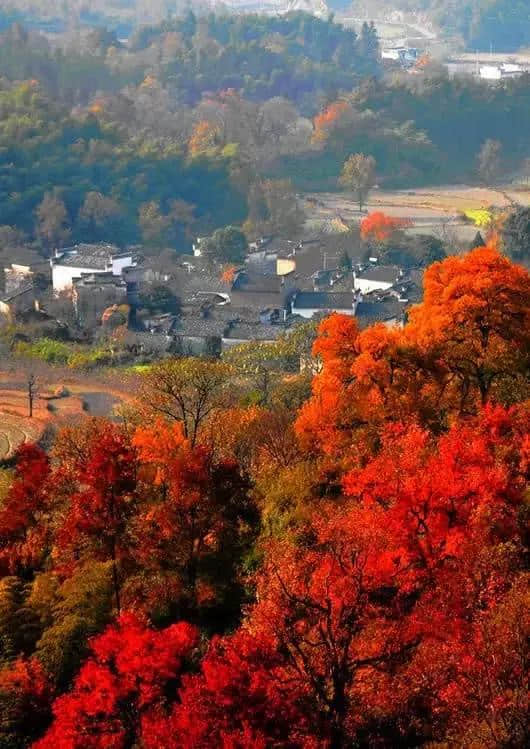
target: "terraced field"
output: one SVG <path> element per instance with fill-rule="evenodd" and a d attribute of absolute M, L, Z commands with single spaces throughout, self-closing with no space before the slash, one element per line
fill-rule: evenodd
<path fill-rule="evenodd" d="M 51 415 L 44 403 L 37 401 L 34 407 L 34 416 L 30 419 L 28 415 L 28 408 L 27 397 L 21 391 L 5 390 L 0 390 L 0 461 L 9 458 L 23 442 L 37 441 L 41 438 L 48 423 Z"/>
<path fill-rule="evenodd" d="M 55 430 L 91 416 L 113 418 L 112 414 L 114 406 L 129 398 L 131 394 L 100 386 L 95 382 L 81 384 L 74 382 L 67 382 L 67 394 L 58 397 L 56 391 L 63 386 L 48 384 L 35 400 L 32 419 L 28 415 L 28 402 L 25 382 L 21 379 L 16 379 L 10 374 L 0 372 L 0 462 L 10 458 L 23 442 L 38 442 L 43 436 L 46 429 L 50 427 Z"/>

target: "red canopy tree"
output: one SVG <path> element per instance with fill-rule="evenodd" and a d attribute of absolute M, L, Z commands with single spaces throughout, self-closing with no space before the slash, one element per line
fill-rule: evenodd
<path fill-rule="evenodd" d="M 94 439 L 83 451 L 73 467 L 69 468 L 67 481 L 70 494 L 63 521 L 57 533 L 55 554 L 67 569 L 91 558 L 112 563 L 115 605 L 119 614 L 121 606 L 120 593 L 122 581 L 121 565 L 129 559 L 132 544 L 131 523 L 136 512 L 138 496 L 137 489 L 137 456 L 126 435 L 116 426 L 108 424 L 103 432 L 94 432 Z M 60 470 L 57 478 L 61 478 Z"/>
<path fill-rule="evenodd" d="M 15 476 L 0 513 L 0 570 L 5 573 L 27 575 L 39 567 L 45 557 L 49 542 L 49 527 L 46 519 L 49 508 L 49 481 L 51 469 L 46 453 L 36 445 L 24 444 L 17 450 Z"/>
<path fill-rule="evenodd" d="M 250 727 L 255 734 L 283 746 L 343 746 L 366 740 L 385 746 L 456 736 L 454 720 L 462 716 L 458 729 L 472 731 L 475 719 L 483 732 L 494 709 L 496 724 L 486 746 L 495 746 L 492 736 L 523 736 L 525 623 L 516 614 L 522 611 L 525 560 L 523 510 L 528 468 L 528 412 L 524 408 L 507 411 L 491 407 L 473 424 L 456 425 L 440 439 L 419 428 L 388 426 L 379 455 L 345 478 L 346 499 L 321 508 L 303 539 L 278 542 L 269 547 L 258 581 L 258 602 L 251 610 L 244 630 L 233 638 L 218 639 L 204 660 L 202 673 L 185 684 L 167 732 L 186 738 L 182 745 L 204 747 L 209 739 Z M 507 630 L 497 644 L 485 636 L 497 628 L 506 614 Z M 493 694 L 481 688 L 481 678 L 495 678 Z M 268 666 L 260 671 L 260 652 Z M 293 709 L 302 716 L 293 722 Z"/>
<path fill-rule="evenodd" d="M 197 631 L 186 623 L 178 623 L 160 631 L 153 630 L 132 614 L 125 614 L 92 642 L 92 652 L 76 678 L 71 691 L 57 699 L 53 706 L 54 721 L 45 736 L 34 744 L 35 749 L 99 749 L 103 747 L 121 749 L 138 743 L 145 747 L 150 731 L 143 729 L 155 723 L 155 716 L 162 715 L 166 705 L 165 695 L 169 685 L 177 686 L 186 659 L 192 652 L 197 640 Z"/>
<path fill-rule="evenodd" d="M 130 601 L 143 602 L 152 611 L 177 606 L 181 616 L 196 617 L 203 607 L 238 601 L 238 567 L 243 553 L 254 537 L 258 514 L 249 497 L 247 483 L 241 475 L 235 460 L 217 459 L 210 448 L 203 446 L 192 447 L 184 437 L 181 425 L 158 422 L 155 426 L 139 428 L 134 438 L 139 457 L 140 473 L 146 499 L 134 523 L 137 540 L 134 555 L 141 575 L 131 580 L 128 587 Z"/>

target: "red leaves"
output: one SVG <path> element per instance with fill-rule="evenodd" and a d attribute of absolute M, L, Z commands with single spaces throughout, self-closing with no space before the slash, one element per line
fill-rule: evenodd
<path fill-rule="evenodd" d="M 19 449 L 16 456 L 16 469 L 15 478 L 10 488 L 5 502 L 0 513 L 0 565 L 10 573 L 36 568 L 44 556 L 47 533 L 47 528 L 44 515 L 48 505 L 48 482 L 50 474 L 50 465 L 45 452 L 35 445 L 23 444 Z"/>
<path fill-rule="evenodd" d="M 111 557 L 119 536 L 125 532 L 127 520 L 134 508 L 137 468 L 135 452 L 123 434 L 115 427 L 109 426 L 105 433 L 88 445 L 86 457 L 77 464 L 75 472 L 76 485 L 71 498 L 70 506 L 58 538 L 60 550 L 79 549 L 83 546 L 91 548 L 99 558 L 106 559 Z"/>
<path fill-rule="evenodd" d="M 156 717 L 164 704 L 164 696 L 167 685 L 179 677 L 185 658 L 190 654 L 197 641 L 197 631 L 186 623 L 175 624 L 160 632 L 151 629 L 132 614 L 127 614 L 92 642 L 92 654 L 82 667 L 71 692 L 57 699 L 53 708 L 54 722 L 45 737 L 35 744 L 36 749 L 75 749 L 110 747 L 120 749 L 128 745 L 131 737 L 136 736 L 141 740 L 143 724 L 149 725 Z"/>
<path fill-rule="evenodd" d="M 19 658 L 14 662 L 0 670 L 0 743 L 5 746 L 15 746 L 20 745 L 20 736 L 24 734 L 31 738 L 38 736 L 49 720 L 52 691 L 47 677 L 38 661 L 34 658 L 27 659 Z M 28 733 L 28 723 L 32 724 L 31 729 Z"/>
<path fill-rule="evenodd" d="M 253 634 L 242 629 L 233 636 L 213 640 L 203 661 L 200 675 L 185 678 L 181 696 L 182 703 L 174 711 L 171 722 L 172 730 L 177 738 L 174 746 L 203 748 L 214 746 L 249 746 L 238 743 L 246 736 L 256 737 L 259 746 L 265 741 L 295 747 L 304 746 L 300 739 L 307 729 L 307 718 L 299 703 L 303 695 L 299 693 L 297 684 L 289 681 L 283 659 L 272 639 L 263 635 Z"/>

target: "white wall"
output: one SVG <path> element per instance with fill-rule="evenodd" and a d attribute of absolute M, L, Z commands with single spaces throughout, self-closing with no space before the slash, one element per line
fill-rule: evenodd
<path fill-rule="evenodd" d="M 112 258 L 112 271 L 113 275 L 120 276 L 124 268 L 133 265 L 133 260 L 132 255 L 126 255 L 128 256 Z"/>
<path fill-rule="evenodd" d="M 90 268 L 85 268 L 69 266 L 65 266 L 53 264 L 52 267 L 52 283 L 54 292 L 59 293 L 72 288 L 72 279 L 78 277 L 83 273 L 104 272 L 102 271 L 95 271 Z"/>
<path fill-rule="evenodd" d="M 383 291 L 387 290 L 391 288 L 393 284 L 392 283 L 374 280 L 360 278 L 354 275 L 354 290 L 360 291 L 363 294 L 367 294 L 379 290 Z"/>
<path fill-rule="evenodd" d="M 82 273 L 100 273 L 112 271 L 113 275 L 121 276 L 123 269 L 132 265 L 133 260 L 131 254 L 123 257 L 112 258 L 112 264 L 106 269 L 97 269 L 66 265 L 61 265 L 60 261 L 52 264 L 52 283 L 54 292 L 59 293 L 72 288 L 74 278 L 80 277 Z"/>
<path fill-rule="evenodd" d="M 350 316 L 354 316 L 355 314 L 354 308 L 348 309 L 331 309 L 327 310 L 320 308 L 299 309 L 293 303 L 292 309 L 292 313 L 300 316 L 306 319 L 312 319 L 315 315 L 323 313 L 327 315 L 330 315 L 334 313 L 346 315 Z"/>

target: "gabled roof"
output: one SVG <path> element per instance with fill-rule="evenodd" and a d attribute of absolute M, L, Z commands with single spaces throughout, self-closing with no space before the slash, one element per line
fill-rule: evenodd
<path fill-rule="evenodd" d="M 33 291 L 33 284 L 28 284 L 30 285 L 23 286 L 19 288 L 15 291 L 1 298 L 1 301 L 7 304 L 17 298 L 25 295 Z"/>
<path fill-rule="evenodd" d="M 284 326 L 276 325 L 270 325 L 259 323 L 255 324 L 247 322 L 237 322 L 231 326 L 224 337 L 232 340 L 253 341 L 272 341 L 278 339 L 286 329 Z"/>
<path fill-rule="evenodd" d="M 400 302 L 394 298 L 374 301 L 360 301 L 356 307 L 355 316 L 359 321 L 361 327 L 365 327 L 377 322 L 387 322 L 394 319 L 401 320 L 403 316 L 406 304 Z"/>
<path fill-rule="evenodd" d="M 90 244 L 82 243 L 72 247 L 68 248 L 51 260 L 55 263 L 63 266 L 87 268 L 95 270 L 105 270 L 113 257 L 127 257 L 132 256 L 132 252 L 121 252 L 117 246 L 109 244 Z"/>
<path fill-rule="evenodd" d="M 177 335 L 187 337 L 217 337 L 221 338 L 224 335 L 228 325 L 225 321 L 198 317 L 182 317 L 177 321 L 174 332 Z"/>
<path fill-rule="evenodd" d="M 401 270 L 398 266 L 386 265 L 373 265 L 365 268 L 361 271 L 356 272 L 356 278 L 364 280 L 375 281 L 392 284 L 395 283 L 400 276 Z"/>
<path fill-rule="evenodd" d="M 266 275 L 245 270 L 236 273 L 231 289 L 245 293 L 278 293 L 282 291 L 284 285 L 281 277 Z"/>
<path fill-rule="evenodd" d="M 303 291 L 296 294 L 293 300 L 293 310 L 298 309 L 312 309 L 335 310 L 351 310 L 354 304 L 355 296 L 353 292 L 328 292 L 320 291 L 316 292 L 308 291 Z"/>

